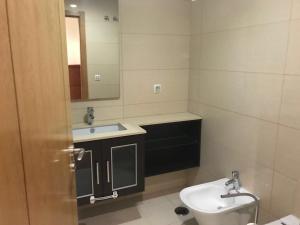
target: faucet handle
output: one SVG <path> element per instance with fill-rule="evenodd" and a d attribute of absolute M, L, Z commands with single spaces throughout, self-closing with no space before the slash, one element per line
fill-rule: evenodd
<path fill-rule="evenodd" d="M 235 170 L 233 171 L 232 172 L 232 178 L 237 179 L 239 179 L 239 171 Z"/>

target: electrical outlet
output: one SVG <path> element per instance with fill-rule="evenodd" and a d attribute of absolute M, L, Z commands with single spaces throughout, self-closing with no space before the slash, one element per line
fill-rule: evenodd
<path fill-rule="evenodd" d="M 101 79 L 101 75 L 99 74 L 95 74 L 94 79 L 96 81 L 100 81 Z"/>
<path fill-rule="evenodd" d="M 159 94 L 161 91 L 161 84 L 154 84 L 153 88 L 154 94 Z"/>

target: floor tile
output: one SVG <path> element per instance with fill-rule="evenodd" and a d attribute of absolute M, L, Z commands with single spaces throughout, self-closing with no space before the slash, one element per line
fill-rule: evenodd
<path fill-rule="evenodd" d="M 176 215 L 174 211 L 176 207 L 181 206 L 182 204 L 179 197 L 179 193 L 175 193 L 162 196 L 158 197 L 149 199 L 143 201 L 139 201 L 134 205 L 127 207 L 119 209 L 115 209 L 109 212 L 105 211 L 105 213 L 101 212 L 101 208 L 97 209 L 99 215 L 91 214 L 94 216 L 80 220 L 79 225 L 197 225 L 197 222 L 193 218 L 191 213 L 187 216 L 180 216 Z"/>

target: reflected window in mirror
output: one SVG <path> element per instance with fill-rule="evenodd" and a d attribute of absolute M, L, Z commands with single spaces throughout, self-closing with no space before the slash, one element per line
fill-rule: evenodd
<path fill-rule="evenodd" d="M 72 101 L 84 101 L 102 99 L 116 99 L 120 97 L 120 86 L 119 45 L 119 27 L 118 0 L 65 0 L 67 48 L 70 86 L 70 92 Z"/>

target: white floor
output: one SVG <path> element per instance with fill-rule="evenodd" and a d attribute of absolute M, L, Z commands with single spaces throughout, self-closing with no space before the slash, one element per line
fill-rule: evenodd
<path fill-rule="evenodd" d="M 191 213 L 187 216 L 177 216 L 174 212 L 175 208 L 182 205 L 181 201 L 180 201 L 177 193 L 159 197 L 137 202 L 133 205 L 111 212 L 107 212 L 107 213 L 90 217 L 80 220 L 79 225 L 199 225 L 192 217 Z"/>

